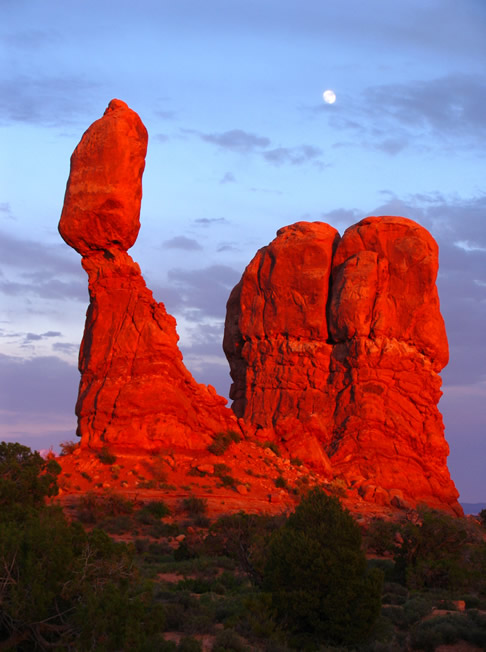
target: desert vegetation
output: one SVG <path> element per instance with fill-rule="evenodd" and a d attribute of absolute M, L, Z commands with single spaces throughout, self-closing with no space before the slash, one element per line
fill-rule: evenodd
<path fill-rule="evenodd" d="M 341 505 L 338 497 L 315 487 L 302 492 L 301 502 L 290 515 L 268 516 L 239 512 L 210 521 L 205 500 L 190 494 L 170 509 L 163 500 L 134 500 L 113 492 L 88 493 L 79 497 L 69 519 L 53 501 L 57 491 L 58 464 L 18 444 L 0 444 L 0 650 L 140 650 L 225 651 L 350 650 L 376 652 L 407 650 L 433 651 L 440 645 L 464 640 L 483 650 L 486 646 L 486 550 L 484 522 L 454 518 L 424 507 L 394 521 L 372 520 L 360 526 Z"/>

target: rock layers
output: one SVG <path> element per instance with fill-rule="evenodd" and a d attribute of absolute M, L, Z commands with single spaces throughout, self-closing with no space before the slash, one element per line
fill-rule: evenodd
<path fill-rule="evenodd" d="M 448 449 L 437 404 L 441 395 L 439 372 L 448 361 L 448 347 L 435 284 L 438 266 L 438 247 L 428 232 L 413 221 L 398 217 L 368 217 L 346 231 L 342 238 L 327 224 L 301 222 L 280 230 L 275 240 L 257 253 L 228 300 L 224 345 L 234 383 L 231 392 L 235 414 L 265 433 L 271 429 L 290 456 L 301 456 L 314 466 L 343 479 L 371 501 L 400 504 L 420 502 L 457 509 L 457 492 L 447 470 Z"/>
<path fill-rule="evenodd" d="M 212 387 L 198 384 L 184 366 L 178 346 L 175 319 L 167 314 L 163 304 L 156 302 L 145 284 L 138 266 L 125 251 L 134 244 L 138 233 L 144 163 L 147 144 L 147 133 L 139 117 L 121 101 L 113 99 L 102 118 L 94 123 L 83 136 L 71 159 L 71 167 L 59 229 L 63 238 L 83 256 L 82 263 L 89 277 L 90 300 L 79 360 L 81 379 L 76 410 L 82 446 L 97 448 L 108 446 L 122 450 L 151 451 L 169 448 L 198 449 L 205 448 L 216 432 L 238 426 L 235 417 Z"/>

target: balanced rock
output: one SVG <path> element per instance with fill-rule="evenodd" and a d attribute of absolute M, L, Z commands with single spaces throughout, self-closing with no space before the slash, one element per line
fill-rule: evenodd
<path fill-rule="evenodd" d="M 64 240 L 82 254 L 82 265 L 88 274 L 90 300 L 79 360 L 81 378 L 76 411 L 81 445 L 96 449 L 104 446 L 127 451 L 153 451 L 167 448 L 202 449 L 212 441 L 212 436 L 219 431 L 238 427 L 236 418 L 211 386 L 198 384 L 186 368 L 179 350 L 175 319 L 166 312 L 163 303 L 157 303 L 146 286 L 138 266 L 125 251 L 134 244 L 138 233 L 144 163 L 148 135 L 139 117 L 121 101 L 113 99 L 102 118 L 94 123 L 83 136 L 71 159 L 71 168 L 59 229 Z"/>
<path fill-rule="evenodd" d="M 268 438 L 270 431 L 287 452 L 331 473 L 381 505 L 399 498 L 404 505 L 422 502 L 459 512 L 458 495 L 447 469 L 448 448 L 437 403 L 441 397 L 439 372 L 448 361 L 448 347 L 435 284 L 438 266 L 438 247 L 428 232 L 413 221 L 398 217 L 369 217 L 347 230 L 341 240 L 333 228 L 323 223 L 298 223 L 280 230 L 272 243 L 258 252 L 228 299 L 224 346 L 231 368 L 233 410 Z"/>

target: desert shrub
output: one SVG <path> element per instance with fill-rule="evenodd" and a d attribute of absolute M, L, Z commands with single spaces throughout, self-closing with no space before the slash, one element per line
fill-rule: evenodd
<path fill-rule="evenodd" d="M 79 442 L 70 441 L 60 442 L 60 450 L 61 448 L 60 454 L 61 456 L 65 456 L 73 453 L 79 446 Z"/>
<path fill-rule="evenodd" d="M 266 449 L 270 449 L 277 457 L 281 457 L 281 453 L 276 443 L 271 441 L 265 441 L 262 446 L 262 448 Z"/>
<path fill-rule="evenodd" d="M 283 522 L 283 518 L 239 512 L 240 513 L 222 516 L 211 526 L 208 536 L 204 543 L 205 548 L 208 553 L 228 557 L 237 562 L 240 567 L 255 585 L 260 585 L 262 581 L 264 558 L 264 547 L 271 533 Z"/>
<path fill-rule="evenodd" d="M 105 649 L 119 649 L 126 644 L 130 649 L 137 650 L 154 639 L 163 623 L 163 613 L 151 599 L 150 593 L 140 588 L 133 565 L 131 551 L 126 545 L 114 543 L 103 531 L 95 530 L 87 534 L 79 523 L 69 523 L 59 508 L 41 507 L 26 515 L 22 522 L 3 520 L 0 524 L 0 564 L 3 580 L 0 585 L 0 639 L 5 649 L 27 650 L 54 647 L 65 649 L 92 649 L 97 641 L 104 640 Z"/>
<path fill-rule="evenodd" d="M 131 514 L 133 511 L 134 505 L 132 501 L 114 492 L 107 492 L 101 495 L 93 492 L 88 492 L 79 499 L 77 514 L 79 520 L 84 523 L 95 523 L 104 519 L 122 515 Z"/>
<path fill-rule="evenodd" d="M 167 463 L 164 457 L 160 453 L 152 456 L 149 460 L 143 461 L 142 463 L 152 476 L 153 480 L 159 483 L 166 483 L 168 474 L 167 471 Z"/>
<path fill-rule="evenodd" d="M 181 500 L 181 504 L 183 511 L 192 516 L 200 515 L 206 513 L 207 509 L 207 500 L 205 499 L 194 496 L 189 496 Z"/>
<path fill-rule="evenodd" d="M 400 526 L 397 523 L 378 518 L 374 518 L 370 523 L 367 529 L 365 537 L 365 546 L 368 551 L 372 551 L 379 555 L 392 554 L 396 552 L 397 544 L 395 540 L 395 536 Z"/>
<path fill-rule="evenodd" d="M 375 570 L 368 572 L 365 556 L 361 548 L 361 536 L 359 528 L 347 511 L 343 509 L 337 499 L 326 495 L 322 490 L 315 488 L 309 492 L 283 526 L 272 535 L 267 550 L 267 560 L 264 568 L 263 587 L 272 595 L 272 603 L 281 624 L 289 631 L 295 642 L 346 643 L 364 642 L 371 632 L 380 611 L 382 576 L 380 572 Z"/>
<path fill-rule="evenodd" d="M 105 531 L 111 534 L 121 534 L 126 532 L 130 532 L 133 528 L 133 522 L 130 516 L 126 515 L 119 515 L 106 519 L 100 524 Z"/>
<path fill-rule="evenodd" d="M 294 466 L 299 467 L 303 465 L 303 463 L 301 459 L 297 457 L 292 457 L 290 460 L 291 464 Z"/>
<path fill-rule="evenodd" d="M 215 455 L 219 456 L 223 454 L 229 447 L 233 443 L 237 443 L 241 440 L 241 436 L 237 432 L 230 430 L 224 432 L 220 432 L 216 434 L 214 438 L 212 443 L 208 447 L 208 451 Z"/>
<path fill-rule="evenodd" d="M 189 636 L 190 637 L 185 637 L 181 639 L 177 647 L 177 652 L 202 652 L 202 646 L 200 642 L 196 638 Z"/>
<path fill-rule="evenodd" d="M 163 518 L 171 513 L 170 509 L 164 501 L 150 501 L 144 505 L 143 510 L 145 510 L 149 513 L 155 517 L 160 519 Z"/>
<path fill-rule="evenodd" d="M 224 629 L 216 635 L 214 643 L 212 648 L 212 652 L 248 652 L 249 648 L 235 631 L 231 629 Z"/>
<path fill-rule="evenodd" d="M 477 587 L 484 588 L 484 575 L 486 571 L 486 548 L 484 542 L 478 539 L 476 532 L 469 527 L 466 521 L 422 506 L 419 510 L 419 520 L 405 523 L 401 528 L 400 532 L 403 542 L 395 554 L 397 577 L 406 582 L 410 589 L 418 589 L 473 590 Z"/>
<path fill-rule="evenodd" d="M 445 616 L 432 618 L 421 622 L 412 629 L 411 634 L 411 641 L 412 649 L 423 650 L 426 652 L 432 652 L 440 645 L 451 645 L 461 640 L 474 645 L 481 649 L 486 649 L 486 618 L 482 614 L 472 612 L 467 614 L 450 614 Z"/>
<path fill-rule="evenodd" d="M 29 448 L 18 443 L 12 443 L 0 442 L 0 521 L 15 518 L 21 519 L 29 510 L 38 508 L 44 505 L 46 498 L 57 495 L 58 491 L 57 478 L 61 470 L 59 464 L 52 459 L 44 460 L 38 452 L 32 452 Z"/>
<path fill-rule="evenodd" d="M 288 486 L 287 480 L 281 475 L 279 475 L 274 481 L 276 487 L 279 488 L 287 488 Z"/>
<path fill-rule="evenodd" d="M 117 459 L 115 455 L 111 453 L 108 447 L 104 446 L 97 454 L 98 460 L 103 464 L 107 465 L 111 465 L 115 463 Z"/>

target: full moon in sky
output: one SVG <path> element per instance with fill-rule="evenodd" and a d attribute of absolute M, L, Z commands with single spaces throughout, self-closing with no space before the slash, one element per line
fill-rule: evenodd
<path fill-rule="evenodd" d="M 336 101 L 336 95 L 334 91 L 332 90 L 325 90 L 323 93 L 323 98 L 325 103 L 332 104 Z"/>

